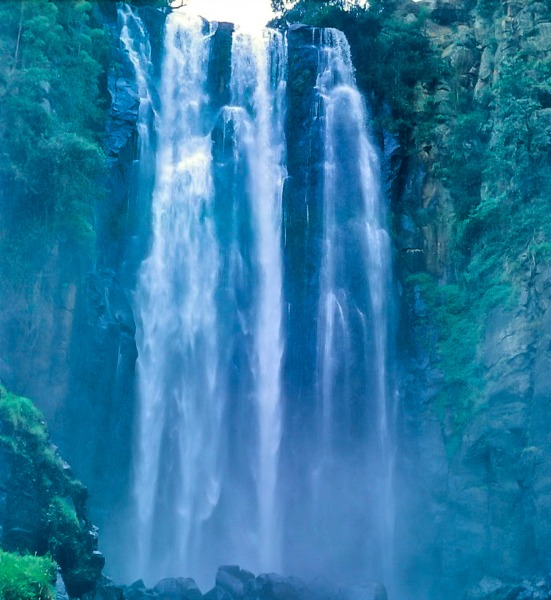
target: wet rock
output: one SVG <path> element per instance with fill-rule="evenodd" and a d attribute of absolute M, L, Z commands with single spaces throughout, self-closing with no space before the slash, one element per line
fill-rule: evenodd
<path fill-rule="evenodd" d="M 125 600 L 125 596 L 122 588 L 117 586 L 113 584 L 109 584 L 98 588 L 94 596 L 93 595 L 93 600 Z"/>
<path fill-rule="evenodd" d="M 201 600 L 202 595 L 194 580 L 190 578 L 167 578 L 160 581 L 153 589 L 153 590 L 161 600 Z"/>
<path fill-rule="evenodd" d="M 230 85 L 231 73 L 231 57 L 232 39 L 234 31 L 234 25 L 230 23 L 219 23 L 215 32 L 212 38 L 211 55 L 212 59 L 209 63 L 208 76 L 208 86 L 210 102 L 210 108 L 213 113 L 219 110 L 223 106 L 229 104 L 231 99 Z"/>
<path fill-rule="evenodd" d="M 235 597 L 242 597 L 245 593 L 247 583 L 254 580 L 255 576 L 248 571 L 240 569 L 238 566 L 223 566 L 218 569 L 216 577 L 216 585 L 224 589 Z"/>
<path fill-rule="evenodd" d="M 131 586 L 125 590 L 125 600 L 147 600 L 158 599 L 158 595 L 152 590 L 144 588 L 145 586 L 138 588 L 134 588 Z"/>
<path fill-rule="evenodd" d="M 203 600 L 234 600 L 233 596 L 225 589 L 219 586 L 216 586 L 213 588 L 204 595 Z"/>
<path fill-rule="evenodd" d="M 530 580 L 525 579 L 520 581 L 505 581 L 497 578 L 489 577 L 484 577 L 480 582 L 468 589 L 463 600 L 548 600 L 551 596 L 551 588 L 549 578 L 538 578 Z"/>
<path fill-rule="evenodd" d="M 62 578 L 61 573 L 58 572 L 55 587 L 55 600 L 70 600 L 64 583 Z"/>
<path fill-rule="evenodd" d="M 321 579 L 308 583 L 294 576 L 285 576 L 274 573 L 264 573 L 255 577 L 252 573 L 237 566 L 224 566 L 219 568 L 216 577 L 216 586 L 204 596 L 204 600 L 387 600 L 386 590 L 382 584 L 370 581 L 355 585 L 345 586 Z"/>
<path fill-rule="evenodd" d="M 128 586 L 125 590 L 125 600 L 147 600 L 151 599 L 158 598 L 158 596 L 153 590 L 147 589 L 143 581 L 139 580 Z"/>
<path fill-rule="evenodd" d="M 118 282 L 113 271 L 107 269 L 87 276 L 88 320 L 104 330 L 113 327 L 119 330 L 121 334 L 133 338 L 136 328 L 131 307 L 124 291 Z"/>
<path fill-rule="evenodd" d="M 303 581 L 295 577 L 285 577 L 278 574 L 271 573 L 267 574 L 262 574 L 257 577 L 255 582 L 257 587 L 259 596 L 264 600 L 305 600 L 311 597 L 313 593 Z"/>

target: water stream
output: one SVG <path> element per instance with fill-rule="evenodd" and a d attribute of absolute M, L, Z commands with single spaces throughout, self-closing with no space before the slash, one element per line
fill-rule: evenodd
<path fill-rule="evenodd" d="M 284 195 L 288 183 L 287 152 L 288 65 L 298 57 L 290 55 L 286 35 L 268 30 L 252 34 L 233 31 L 230 57 L 216 56 L 218 26 L 176 10 L 167 17 L 160 82 L 152 84 L 150 49 L 137 12 L 121 6 L 122 40 L 134 67 L 142 103 L 138 130 L 146 149 L 140 162 L 154 162 L 151 245 L 140 269 L 134 299 L 138 330 L 140 415 L 137 429 L 134 496 L 138 559 L 130 572 L 151 582 L 164 576 L 191 575 L 207 588 L 219 564 L 239 564 L 253 571 L 281 571 L 303 575 L 326 574 L 335 578 L 391 577 L 393 526 L 393 396 L 389 373 L 389 295 L 391 287 L 391 256 L 379 179 L 379 156 L 368 132 L 369 115 L 356 84 L 348 43 L 340 31 L 313 29 L 310 47 L 316 50 L 313 121 L 320 134 L 323 160 L 317 221 L 308 221 L 307 232 L 285 228 Z M 291 235 L 314 235 L 319 240 L 320 258 L 315 265 L 310 255 L 292 259 L 307 262 L 316 292 L 299 313 L 308 315 L 302 342 L 316 356 L 308 396 L 314 399 L 309 431 L 301 431 L 294 412 L 303 400 L 294 385 L 293 353 L 285 353 L 300 333 L 287 314 L 295 309 L 286 294 L 292 274 L 285 266 L 284 254 Z M 213 61 L 230 60 L 230 81 L 212 83 Z M 294 458 L 308 462 L 300 477 L 287 466 Z M 220 96 L 220 85 L 228 87 L 226 104 L 218 107 L 212 98 Z"/>

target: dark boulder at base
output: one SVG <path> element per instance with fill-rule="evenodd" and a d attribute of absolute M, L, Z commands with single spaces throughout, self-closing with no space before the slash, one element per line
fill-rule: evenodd
<path fill-rule="evenodd" d="M 240 569 L 239 566 L 232 565 L 228 566 L 223 566 L 218 569 L 215 582 L 217 587 L 222 588 L 234 597 L 240 597 L 244 596 L 247 588 L 246 585 L 255 580 L 254 574 L 248 571 Z"/>
<path fill-rule="evenodd" d="M 125 600 L 125 596 L 123 592 L 123 588 L 117 585 L 107 577 L 103 576 L 98 582 L 95 590 L 82 595 L 83 596 L 77 596 L 83 600 Z M 71 596 L 71 600 L 72 600 L 73 596 Z"/>
<path fill-rule="evenodd" d="M 125 600 L 146 600 L 158 598 L 158 596 L 153 590 L 147 589 L 143 581 L 144 580 L 138 580 L 131 585 L 125 589 Z"/>
<path fill-rule="evenodd" d="M 155 586 L 153 590 L 161 600 L 201 600 L 202 595 L 197 585 L 193 579 L 189 578 L 167 578 L 162 580 Z"/>
<path fill-rule="evenodd" d="M 310 583 L 293 576 L 288 577 L 273 573 L 263 574 L 256 577 L 251 573 L 236 566 L 225 566 L 219 568 L 216 577 L 216 586 L 205 595 L 204 600 L 387 600 L 386 588 L 378 582 L 368 581 L 354 585 L 346 586 L 320 580 Z"/>
<path fill-rule="evenodd" d="M 355 585 L 345 586 L 319 580 L 311 583 L 307 583 L 293 576 L 288 577 L 273 573 L 263 574 L 256 576 L 252 573 L 235 565 L 221 566 L 217 571 L 214 587 L 203 595 L 192 578 L 167 578 L 162 580 L 151 589 L 147 589 L 142 579 L 130 585 L 118 587 L 105 577 L 98 587 L 96 593 L 87 596 L 82 600 L 146 600 L 150 599 L 165 600 L 388 600 L 386 590 L 382 584 L 370 580 Z"/>

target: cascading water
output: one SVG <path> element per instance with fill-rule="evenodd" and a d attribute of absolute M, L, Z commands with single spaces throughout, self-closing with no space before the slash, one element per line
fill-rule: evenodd
<path fill-rule="evenodd" d="M 196 541 L 198 524 L 209 518 L 220 496 L 220 455 L 217 441 L 220 437 L 224 404 L 219 388 L 217 317 L 215 306 L 215 295 L 220 258 L 214 230 L 211 137 L 203 131 L 203 111 L 207 100 L 205 87 L 211 38 L 202 21 L 176 12 L 166 21 L 165 52 L 160 93 L 161 99 L 156 166 L 156 183 L 152 200 L 153 226 L 151 254 L 141 268 L 136 301 L 139 311 L 138 367 L 141 402 L 136 486 L 140 536 L 140 567 L 144 573 L 155 575 L 186 567 L 191 548 Z"/>
<path fill-rule="evenodd" d="M 232 103 L 242 108 L 242 122 L 238 130 L 238 144 L 245 146 L 249 173 L 248 185 L 255 230 L 258 237 L 256 259 L 259 272 L 258 299 L 258 312 L 255 325 L 255 395 L 258 413 L 258 429 L 259 437 L 257 468 L 255 472 L 259 512 L 260 566 L 262 570 L 279 568 L 279 549 L 276 495 L 278 456 L 281 432 L 280 395 L 280 366 L 282 350 L 281 327 L 282 304 L 281 205 L 284 176 L 284 109 L 286 62 L 286 45 L 282 35 L 274 31 L 266 31 L 257 36 L 235 33 L 233 40 L 232 69 Z"/>
<path fill-rule="evenodd" d="M 120 39 L 134 68 L 140 101 L 138 120 L 137 124 L 140 144 L 140 158 L 143 165 L 149 164 L 152 158 L 148 153 L 151 148 L 150 134 L 154 126 L 154 122 L 157 116 L 155 112 L 151 89 L 151 84 L 154 68 L 152 61 L 152 52 L 147 32 L 140 18 L 135 15 L 130 6 L 122 4 L 119 10 L 120 23 Z"/>
<path fill-rule="evenodd" d="M 381 205 L 378 156 L 366 133 L 367 113 L 356 83 L 345 35 L 335 30 L 295 29 L 288 34 L 305 37 L 305 55 L 317 57 L 289 92 L 289 67 L 303 60 L 282 34 L 270 30 L 251 35 L 231 31 L 231 58 L 216 55 L 222 28 L 176 10 L 167 17 L 159 92 L 152 89 L 148 46 L 132 38 L 146 32 L 135 13 L 122 6 L 123 40 L 136 71 L 140 95 L 153 109 L 140 111 L 140 132 L 155 158 L 150 251 L 140 270 L 135 298 L 138 330 L 140 411 L 135 481 L 139 563 L 128 575 L 152 580 L 171 575 L 189 575 L 208 586 L 218 564 L 236 563 L 258 572 L 282 570 L 300 575 L 319 574 L 353 579 L 388 576 L 392 533 L 392 406 L 389 379 L 388 297 L 390 286 L 390 246 Z M 297 162 L 295 125 L 312 131 L 307 159 Z M 308 117 L 292 126 L 286 111 L 294 102 Z M 303 226 L 294 226 L 293 211 L 305 211 Z M 224 59 L 231 62 L 227 81 L 219 77 Z"/>
<path fill-rule="evenodd" d="M 135 163 L 136 203 L 132 210 L 127 211 L 130 221 L 128 229 L 138 233 L 129 242 L 126 251 L 127 267 L 123 277 L 128 280 L 133 280 L 135 276 L 135 265 L 141 261 L 147 246 L 144 233 L 150 229 L 150 218 L 151 196 L 154 184 L 156 167 L 155 152 L 156 125 L 159 119 L 157 102 L 154 93 L 155 70 L 152 57 L 152 50 L 147 30 L 142 21 L 130 6 L 121 3 L 118 10 L 120 31 L 120 39 L 135 73 L 139 103 L 137 126 L 138 138 L 138 159 Z"/>
<path fill-rule="evenodd" d="M 318 109 L 324 132 L 323 205 L 324 216 L 318 327 L 318 390 L 320 455 L 316 474 L 316 503 L 323 523 L 341 514 L 341 529 L 349 540 L 354 539 L 359 515 L 364 524 L 363 539 L 354 544 L 355 552 L 364 547 L 364 559 L 371 573 L 387 581 L 390 569 L 393 528 L 392 478 L 393 460 L 391 447 L 392 407 L 389 399 L 388 364 L 388 293 L 391 285 L 390 240 L 384 226 L 379 178 L 380 169 L 377 152 L 369 140 L 366 129 L 367 116 L 363 99 L 356 86 L 349 45 L 343 33 L 334 29 L 313 31 L 314 40 L 320 51 L 317 87 L 320 96 Z M 340 489 L 338 509 L 326 500 L 337 482 Z M 358 512 L 356 498 L 363 498 L 367 508 Z"/>
<path fill-rule="evenodd" d="M 280 430 L 281 288 L 281 198 L 284 176 L 284 137 L 285 47 L 283 35 L 270 31 L 254 37 L 235 33 L 232 52 L 231 105 L 223 107 L 219 114 L 209 106 L 208 87 L 209 60 L 216 26 L 175 12 L 167 20 L 160 92 L 156 180 L 152 203 L 153 225 L 151 253 L 141 270 L 136 299 L 139 315 L 138 363 L 141 409 L 135 492 L 140 526 L 140 565 L 136 573 L 154 579 L 170 573 L 190 572 L 201 581 L 208 581 L 219 563 L 238 560 L 259 569 L 279 567 L 276 484 Z"/>

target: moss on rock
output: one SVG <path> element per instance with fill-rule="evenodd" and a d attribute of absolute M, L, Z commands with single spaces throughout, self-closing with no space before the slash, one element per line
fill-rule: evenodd
<path fill-rule="evenodd" d="M 0 386 L 0 462 L 4 465 L 0 472 L 0 486 L 5 494 L 5 500 L 0 507 L 0 545 L 9 552 L 27 552 L 41 556 L 50 554 L 59 565 L 67 590 L 72 597 L 78 597 L 94 588 L 103 568 L 104 558 L 97 550 L 97 532 L 86 516 L 85 507 L 88 491 L 73 475 L 70 468 L 57 453 L 55 447 L 51 445 L 47 429 L 40 413 L 30 400 L 10 393 Z"/>
<path fill-rule="evenodd" d="M 0 550 L 0 597 L 4 600 L 51 600 L 55 599 L 54 584 L 56 577 L 56 563 L 48 556 L 41 557 L 29 555 L 21 556 Z"/>

